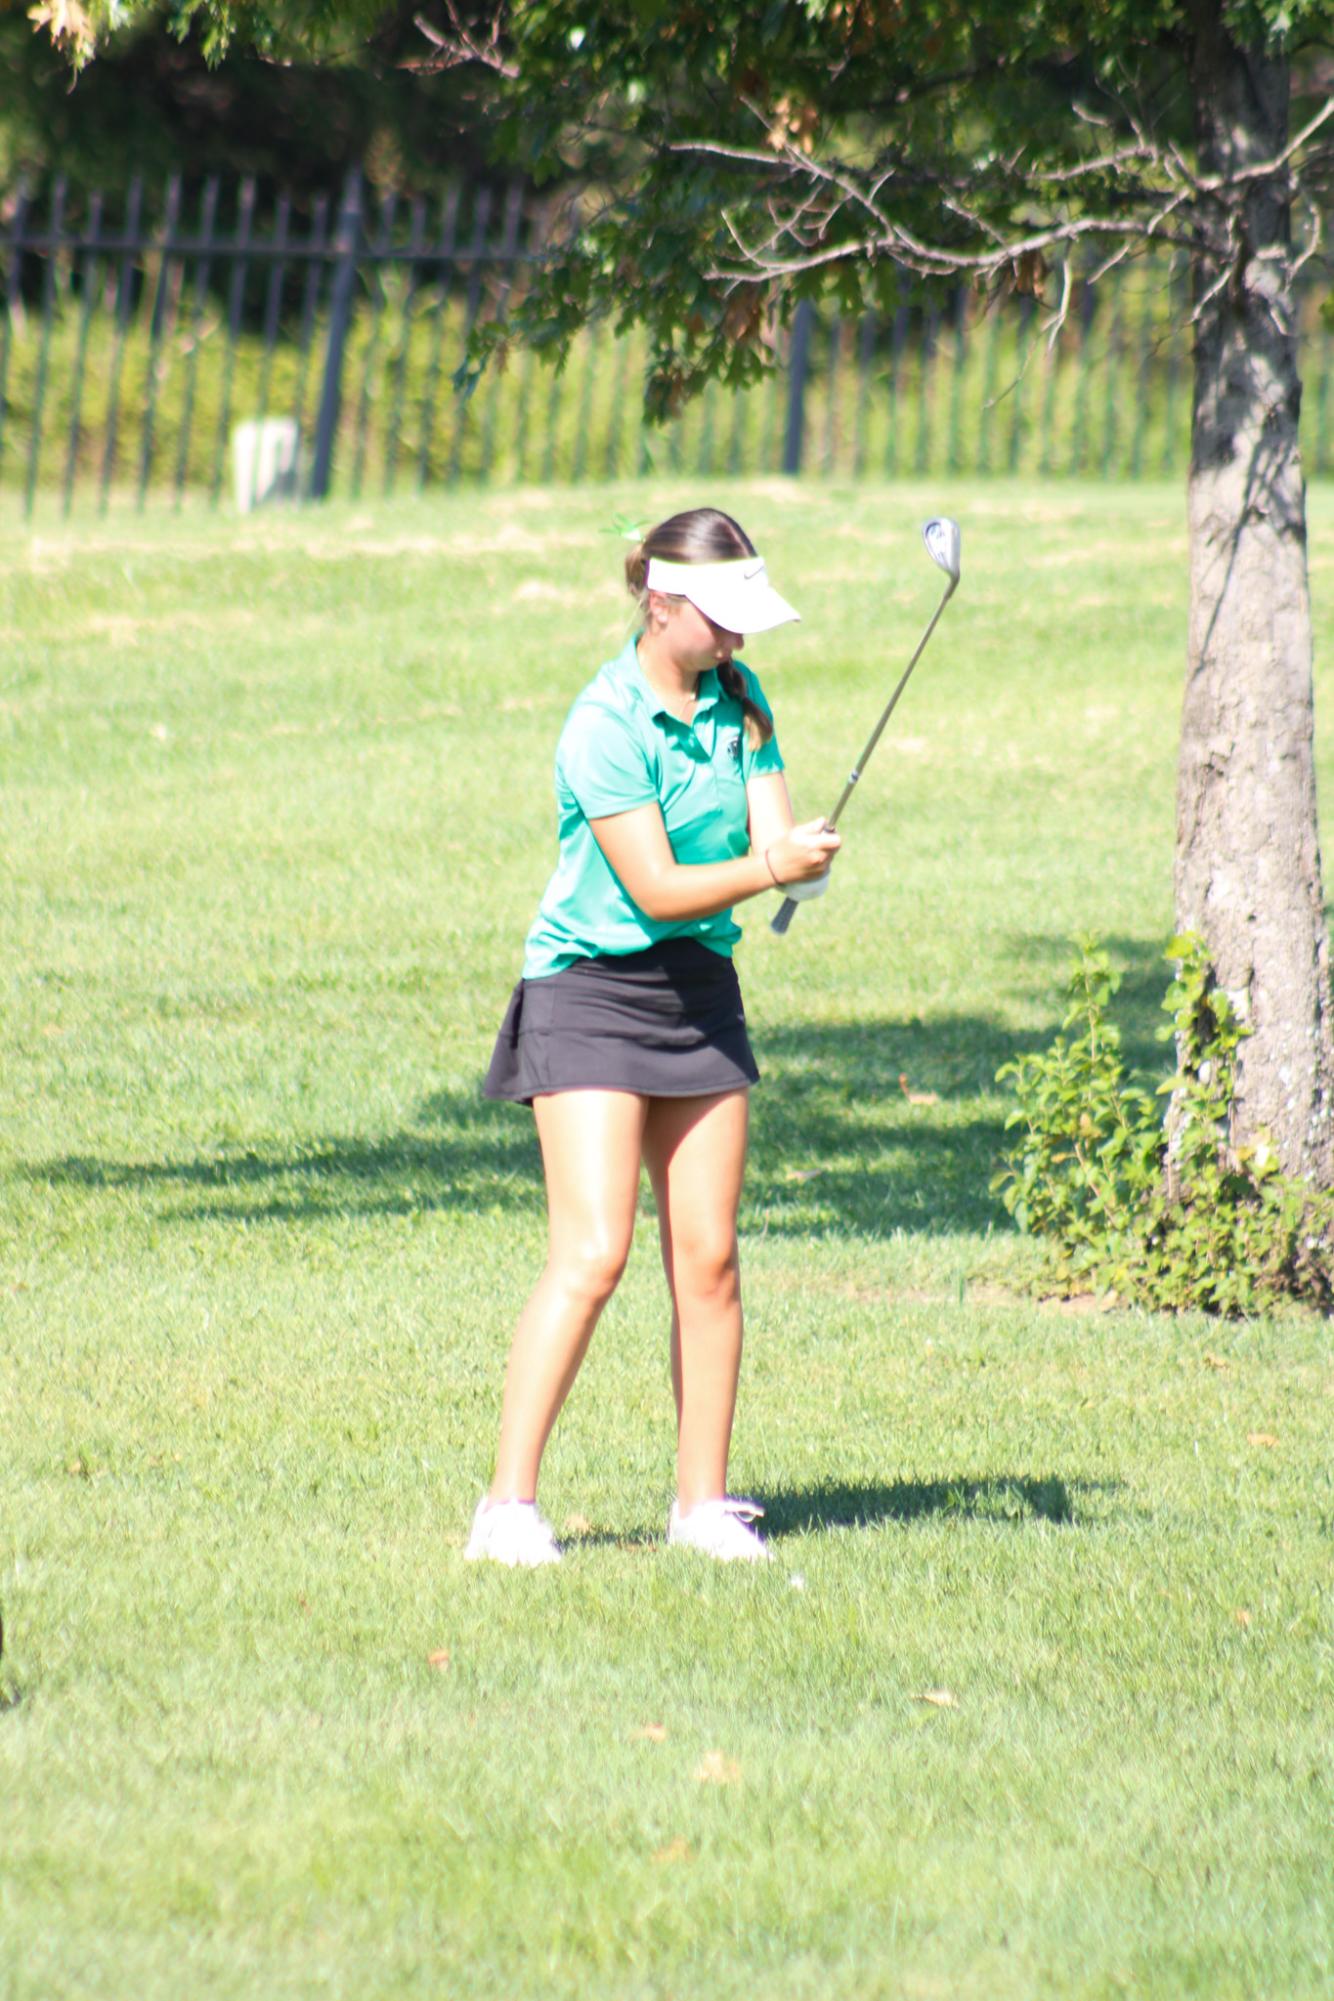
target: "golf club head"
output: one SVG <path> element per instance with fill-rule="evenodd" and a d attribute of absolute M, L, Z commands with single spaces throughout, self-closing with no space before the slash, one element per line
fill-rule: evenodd
<path fill-rule="evenodd" d="M 961 555 L 961 531 L 957 522 L 949 517 L 938 517 L 925 522 L 923 529 L 923 540 L 932 559 L 956 584 L 959 580 Z"/>

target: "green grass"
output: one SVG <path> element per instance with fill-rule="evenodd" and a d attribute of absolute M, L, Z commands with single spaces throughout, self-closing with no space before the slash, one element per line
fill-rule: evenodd
<path fill-rule="evenodd" d="M 778 1561 L 760 1575 L 711 1570 L 660 1544 L 672 1467 L 663 1298 L 650 1215 L 549 1454 L 545 1503 L 572 1546 L 557 1574 L 481 1576 L 460 1561 L 467 1516 L 488 1467 L 509 1328 L 542 1256 L 541 1185 L 528 1115 L 481 1102 L 476 1087 L 552 854 L 551 748 L 568 700 L 627 629 L 611 516 L 687 502 L 688 489 L 544 491 L 218 522 L 127 520 L 0 540 L 5 1119 L 0 1297 L 0 1941 L 4 1996 L 822 1997 L 1323 1996 L 1334 1990 L 1330 1752 L 1333 1355 L 1326 1325 L 1298 1314 L 1237 1326 L 1042 1307 L 1026 1291 L 1037 1261 L 987 1191 L 1005 1116 L 995 1066 L 1052 1035 L 1070 931 L 1092 925 L 1113 941 L 1131 1053 L 1150 1064 L 1169 933 L 1174 753 L 1184 639 L 1184 529 L 1177 491 L 1080 487 L 796 488 L 724 488 L 806 620 L 756 647 L 801 809 L 825 807 L 939 593 L 915 524 L 945 506 L 964 522 L 965 578 L 849 816 L 835 891 L 775 941 L 755 907 L 740 960 L 762 1070 L 743 1223 L 749 1339 L 733 1477 L 767 1501 Z M 1334 494 L 1312 494 L 1319 661 L 1334 639 Z M 1334 765 L 1323 684 L 1321 769 Z"/>

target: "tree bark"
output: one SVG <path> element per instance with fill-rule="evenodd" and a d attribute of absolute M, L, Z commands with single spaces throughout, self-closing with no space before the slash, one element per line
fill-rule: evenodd
<path fill-rule="evenodd" d="M 1328 1185 L 1334 1177 L 1334 1052 L 1315 787 L 1311 632 L 1303 482 L 1297 436 L 1301 389 L 1297 363 L 1287 174 L 1281 170 L 1222 197 L 1203 217 L 1210 235 L 1231 240 L 1225 257 L 1203 250 L 1197 257 L 1192 456 L 1189 483 L 1190 603 L 1188 662 L 1177 788 L 1176 904 L 1178 927 L 1203 936 L 1220 984 L 1231 993 L 1253 1032 L 1240 1047 L 1232 1144 L 1250 1144 L 1267 1131 L 1285 1171 Z M 1284 57 L 1237 46 L 1224 25 L 1220 0 L 1198 0 L 1193 12 L 1192 80 L 1201 176 L 1226 175 L 1276 159 L 1288 141 L 1288 72 Z"/>

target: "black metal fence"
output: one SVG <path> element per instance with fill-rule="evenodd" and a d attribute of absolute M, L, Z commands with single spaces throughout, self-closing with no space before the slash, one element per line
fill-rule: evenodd
<path fill-rule="evenodd" d="M 0 209 L 0 495 L 17 495 L 26 514 L 43 505 L 223 501 L 238 427 L 277 423 L 285 486 L 315 497 L 438 485 L 615 478 L 657 467 L 708 474 L 795 473 L 845 477 L 1009 472 L 1140 477 L 1180 471 L 1189 445 L 1188 275 L 1180 258 L 1126 263 L 1096 286 L 1079 283 L 1060 339 L 1049 344 L 1031 298 L 991 309 L 972 291 L 932 297 L 904 287 L 893 314 L 852 318 L 800 308 L 770 379 L 742 395 L 710 390 L 663 431 L 647 430 L 642 413 L 643 341 L 588 328 L 562 371 L 531 349 L 490 373 L 468 403 L 454 396 L 451 379 L 479 314 L 502 311 L 524 283 L 542 244 L 548 217 L 518 189 L 454 188 L 437 203 L 369 195 L 354 171 L 336 204 L 321 198 L 300 211 L 280 197 L 261 213 L 255 183 L 209 180 L 188 194 L 174 178 L 153 202 L 136 183 L 115 217 L 100 194 L 75 203 L 63 183 L 11 193 Z M 1314 285 L 1301 298 L 1305 400 L 1302 438 L 1309 472 L 1334 471 L 1334 337 Z"/>

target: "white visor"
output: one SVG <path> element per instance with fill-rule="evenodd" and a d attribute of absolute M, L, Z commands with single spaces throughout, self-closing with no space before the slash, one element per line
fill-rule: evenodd
<path fill-rule="evenodd" d="M 799 619 L 799 614 L 769 584 L 764 559 L 757 556 L 716 562 L 678 563 L 650 556 L 646 580 L 648 589 L 686 597 L 701 613 L 726 632 L 743 635 L 760 633 Z"/>

